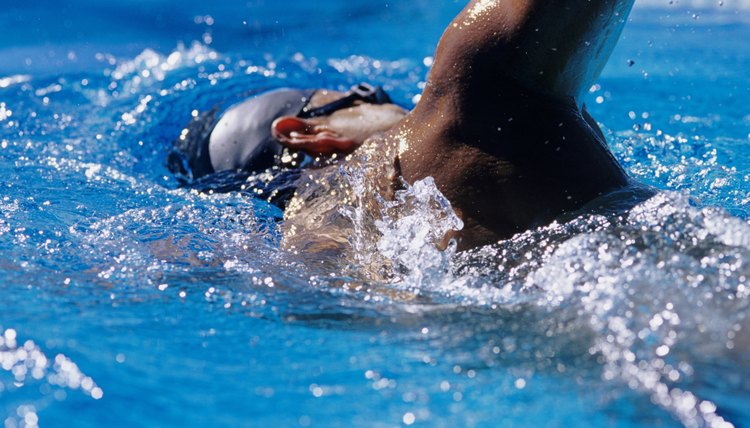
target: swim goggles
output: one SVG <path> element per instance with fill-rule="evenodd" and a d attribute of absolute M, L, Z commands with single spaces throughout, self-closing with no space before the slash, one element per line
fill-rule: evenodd
<path fill-rule="evenodd" d="M 358 101 L 371 104 L 382 104 L 393 103 L 388 94 L 379 86 L 375 87 L 367 83 L 361 83 L 352 87 L 343 97 L 322 106 L 315 108 L 310 108 L 306 107 L 296 116 L 305 119 L 327 116 L 335 112 L 352 106 Z"/>

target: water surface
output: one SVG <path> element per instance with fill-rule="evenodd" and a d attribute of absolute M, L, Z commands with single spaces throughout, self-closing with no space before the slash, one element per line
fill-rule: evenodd
<path fill-rule="evenodd" d="M 438 251 L 429 240 L 430 232 L 454 220 L 428 179 L 407 190 L 381 217 L 363 225 L 352 238 L 369 250 L 345 263 L 311 259 L 279 250 L 279 210 L 244 194 L 203 195 L 181 189 L 164 164 L 170 145 L 194 113 L 237 102 L 256 89 L 286 86 L 345 88 L 364 79 L 384 85 L 403 106 L 412 107 L 424 83 L 436 40 L 462 4 L 455 2 L 330 1 L 323 3 L 248 1 L 211 4 L 161 1 L 76 2 L 10 2 L 0 13 L 0 245 L 0 283 L 5 294 L 0 309 L 0 417 L 7 426 L 537 426 L 666 426 L 749 425 L 750 269 L 750 126 L 749 27 L 746 4 L 644 2 L 638 6 L 608 67 L 587 98 L 590 111 L 603 124 L 613 151 L 632 177 L 660 191 L 632 208 L 581 214 L 479 250 L 457 255 Z M 390 278 L 373 280 L 365 266 L 373 260 L 387 261 Z M 631 196 L 613 195 L 610 206 Z"/>

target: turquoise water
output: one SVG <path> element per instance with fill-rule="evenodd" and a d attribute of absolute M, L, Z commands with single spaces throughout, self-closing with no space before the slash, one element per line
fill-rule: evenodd
<path fill-rule="evenodd" d="M 139 1 L 11 2 L 0 11 L 0 255 L 0 418 L 6 426 L 596 426 L 750 426 L 750 284 L 750 107 L 750 48 L 750 21 L 744 4 L 732 3 L 693 10 L 687 5 L 638 5 L 611 62 L 586 102 L 609 136 L 611 147 L 631 176 L 663 191 L 626 212 L 581 215 L 467 254 L 442 254 L 404 229 L 427 231 L 440 225 L 423 202 L 440 198 L 427 181 L 405 193 L 400 217 L 383 217 L 374 238 L 363 230 L 356 237 L 395 267 L 391 280 L 373 280 L 366 275 L 363 256 L 350 261 L 314 260 L 279 250 L 278 209 L 242 195 L 200 195 L 179 189 L 164 163 L 172 141 L 195 111 L 233 103 L 258 88 L 286 86 L 345 88 L 364 79 L 380 83 L 402 104 L 411 107 L 428 70 L 429 59 L 442 29 L 463 5 L 413 0 L 400 2 L 330 1 L 320 4 L 255 0 L 208 5 L 197 2 Z"/>

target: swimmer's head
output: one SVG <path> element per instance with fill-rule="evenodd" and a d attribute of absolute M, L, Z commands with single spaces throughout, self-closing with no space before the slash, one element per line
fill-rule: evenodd
<path fill-rule="evenodd" d="M 383 89 L 361 84 L 346 92 L 323 90 L 304 90 L 284 89 L 272 91 L 248 100 L 227 110 L 217 123 L 210 135 L 209 151 L 211 163 L 215 171 L 232 170 L 260 171 L 272 166 L 276 163 L 284 147 L 314 156 L 338 153 L 345 154 L 354 150 L 372 135 L 391 129 L 404 117 L 406 111 L 393 103 Z"/>

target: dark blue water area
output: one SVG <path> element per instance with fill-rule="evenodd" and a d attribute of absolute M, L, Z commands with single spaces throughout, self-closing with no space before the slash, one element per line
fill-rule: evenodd
<path fill-rule="evenodd" d="M 29 426 L 678 426 L 749 425 L 750 375 L 750 224 L 750 75 L 750 24 L 742 4 L 695 10 L 681 6 L 636 7 L 620 43 L 585 103 L 606 132 L 612 149 L 632 178 L 663 191 L 619 218 L 582 217 L 567 224 L 544 227 L 472 253 L 448 257 L 449 270 L 435 270 L 432 260 L 444 257 L 428 244 L 393 259 L 411 266 L 398 282 L 368 278 L 360 260 L 316 260 L 281 250 L 280 210 L 244 194 L 204 195 L 182 189 L 166 166 L 166 154 L 194 113 L 226 107 L 260 90 L 285 86 L 345 88 L 364 79 L 384 85 L 398 103 L 410 108 L 418 100 L 440 32 L 464 5 L 461 1 L 377 1 L 276 2 L 261 0 L 178 3 L 164 0 L 35 2 L 5 1 L 0 12 L 0 283 L 0 418 L 6 427 Z M 392 228 L 370 247 L 406 239 Z"/>
<path fill-rule="evenodd" d="M 25 70 L 56 71 L 60 69 L 86 70 L 94 64 L 94 54 L 107 47 L 106 53 L 134 55 L 147 48 L 169 53 L 179 40 L 186 43 L 202 39 L 206 32 L 210 33 L 212 46 L 223 53 L 252 52 L 286 58 L 297 51 L 320 58 L 366 55 L 384 59 L 418 58 L 433 54 L 435 42 L 444 27 L 463 6 L 460 2 L 451 1 L 433 5 L 425 1 L 403 2 L 327 2 L 320 4 L 308 2 L 232 1 L 213 4 L 196 2 L 182 4 L 179 8 L 171 1 L 111 2 L 93 5 L 91 1 L 52 2 L 42 1 L 31 4 L 11 0 L 3 17 L 3 24 L 8 30 L 0 45 L 6 58 L 0 70 L 18 72 Z M 71 48 L 77 55 L 73 61 L 67 57 Z M 212 21 L 207 22 L 201 18 L 209 16 Z"/>

